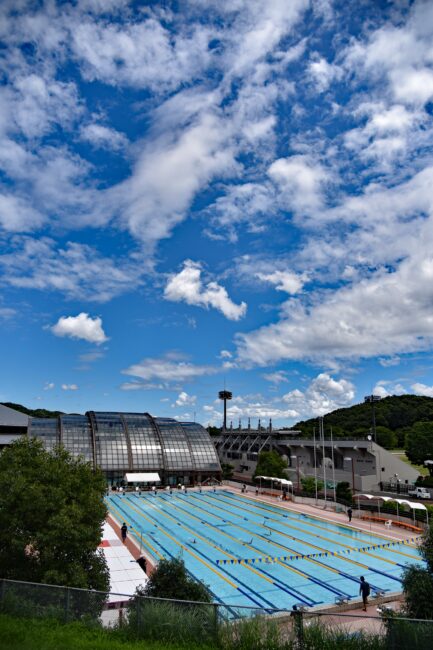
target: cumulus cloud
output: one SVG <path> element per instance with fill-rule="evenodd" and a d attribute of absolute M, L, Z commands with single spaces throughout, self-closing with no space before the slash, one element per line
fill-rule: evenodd
<path fill-rule="evenodd" d="M 335 409 L 348 406 L 353 402 L 355 395 L 354 387 L 352 383 L 344 379 L 336 380 L 326 373 L 322 373 L 313 379 L 307 389 L 303 391 L 296 389 L 286 394 L 282 397 L 283 401 L 303 415 L 307 417 L 324 415 Z"/>
<path fill-rule="evenodd" d="M 426 222 L 423 236 L 415 254 L 402 261 L 395 270 L 382 269 L 371 276 L 354 284 L 323 295 L 322 299 L 311 306 L 307 307 L 294 298 L 285 305 L 285 316 L 278 323 L 263 327 L 257 331 L 237 336 L 239 357 L 241 361 L 265 365 L 286 359 L 323 360 L 334 358 L 363 358 L 386 354 L 391 357 L 396 354 L 428 349 L 433 342 L 431 313 L 433 262 L 430 249 L 432 223 Z"/>
<path fill-rule="evenodd" d="M 293 273 L 289 271 L 275 271 L 271 273 L 256 273 L 255 276 L 260 280 L 267 283 L 273 284 L 277 290 L 285 292 L 289 294 L 296 294 L 302 289 L 303 285 L 306 280 L 306 276 Z"/>
<path fill-rule="evenodd" d="M 84 340 L 98 345 L 107 341 L 108 337 L 106 336 L 102 327 L 102 319 L 99 317 L 92 318 L 86 313 L 83 312 L 76 316 L 60 317 L 57 323 L 50 328 L 56 336 Z"/>
<path fill-rule="evenodd" d="M 179 302 L 185 302 L 190 305 L 200 306 L 207 308 L 212 307 L 222 312 L 226 318 L 237 321 L 246 314 L 247 305 L 244 301 L 239 305 L 235 304 L 229 297 L 226 289 L 214 281 L 203 284 L 201 277 L 202 269 L 201 265 L 190 260 L 185 260 L 182 271 L 169 279 L 164 292 L 164 297 L 168 300 Z"/>
<path fill-rule="evenodd" d="M 412 384 L 411 387 L 414 393 L 418 395 L 430 397 L 433 397 L 433 386 L 429 386 L 422 383 L 416 383 Z"/>
<path fill-rule="evenodd" d="M 47 382 L 44 387 L 44 390 L 52 390 L 55 386 L 56 385 L 52 382 Z"/>
<path fill-rule="evenodd" d="M 308 213 L 317 209 L 322 205 L 323 199 L 323 190 L 324 186 L 329 180 L 329 174 L 320 163 L 316 161 L 309 155 L 296 155 L 286 158 L 281 158 L 272 163 L 267 172 L 271 178 L 279 187 L 282 193 L 280 201 L 283 206 L 297 212 Z"/>
<path fill-rule="evenodd" d="M 188 395 L 185 391 L 181 391 L 178 396 L 178 397 L 173 405 L 172 403 L 172 407 L 182 407 L 186 405 L 194 405 L 196 401 L 196 396 L 192 395 Z"/>

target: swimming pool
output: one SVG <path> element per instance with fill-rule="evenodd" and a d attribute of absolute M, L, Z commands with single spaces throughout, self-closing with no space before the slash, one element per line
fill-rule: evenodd
<path fill-rule="evenodd" d="M 182 557 L 189 572 L 208 585 L 216 602 L 232 606 L 289 609 L 296 603 L 311 608 L 333 604 L 335 600 L 359 598 L 359 578 L 363 574 L 373 589 L 391 593 L 401 591 L 401 574 L 406 563 L 424 564 L 414 543 L 394 542 L 386 538 L 298 513 L 221 489 L 202 493 L 191 490 L 186 494 L 174 490 L 172 495 L 160 492 L 107 497 L 107 506 L 117 520 L 126 521 L 132 534 L 145 551 L 157 560 L 162 557 Z"/>

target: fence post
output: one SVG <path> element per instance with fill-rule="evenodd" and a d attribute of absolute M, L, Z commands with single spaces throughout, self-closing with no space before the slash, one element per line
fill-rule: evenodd
<path fill-rule="evenodd" d="M 219 626 L 219 605 L 215 603 L 214 605 L 213 603 L 214 611 L 214 628 L 215 640 L 219 639 L 218 638 Z"/>
<path fill-rule="evenodd" d="M 140 636 L 141 620 L 141 601 L 140 597 L 137 597 L 136 602 L 136 612 L 137 630 L 138 636 Z"/>
<path fill-rule="evenodd" d="M 304 646 L 304 639 L 303 616 L 303 612 L 298 609 L 295 609 L 290 613 L 293 618 L 293 624 L 295 635 L 295 647 L 299 650 L 303 650 Z"/>
<path fill-rule="evenodd" d="M 65 593 L 65 615 L 64 619 L 66 623 L 69 621 L 70 607 L 70 588 L 66 586 Z"/>

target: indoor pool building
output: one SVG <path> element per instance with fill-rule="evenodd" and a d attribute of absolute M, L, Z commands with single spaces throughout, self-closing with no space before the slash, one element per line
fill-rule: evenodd
<path fill-rule="evenodd" d="M 104 472 L 110 484 L 116 484 L 122 481 L 127 473 L 158 473 L 162 485 L 189 485 L 221 477 L 221 468 L 217 453 L 209 434 L 200 424 L 192 422 L 179 422 L 171 418 L 153 417 L 149 413 L 87 412 L 83 414 L 66 414 L 51 418 L 29 418 L 25 428 L 23 417 L 19 421 L 19 430 L 15 427 L 14 411 L 3 406 L 1 414 L 4 420 L 0 437 L 0 443 L 9 444 L 24 434 L 42 440 L 46 449 L 50 450 L 60 443 L 75 456 L 81 456 Z"/>

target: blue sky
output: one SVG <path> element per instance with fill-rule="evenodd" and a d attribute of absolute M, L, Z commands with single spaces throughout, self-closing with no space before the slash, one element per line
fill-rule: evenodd
<path fill-rule="evenodd" d="M 0 171 L 0 400 L 73 412 L 89 410 L 132 410 L 219 425 L 222 419 L 216 393 L 225 386 L 234 393 L 228 419 L 286 425 L 361 401 L 367 393 L 433 395 L 433 124 L 433 3 L 317 0 L 183 0 L 179 2 L 129 2 L 125 0 L 78 0 L 74 2 L 1 2 Z"/>

